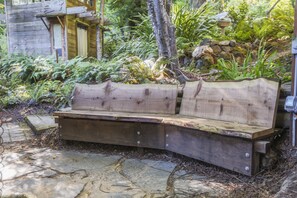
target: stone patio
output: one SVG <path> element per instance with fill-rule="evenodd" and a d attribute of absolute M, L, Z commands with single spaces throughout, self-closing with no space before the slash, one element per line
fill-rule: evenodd
<path fill-rule="evenodd" d="M 3 196 L 20 196 L 31 197 L 54 198 L 68 198 L 123 197 L 227 197 L 230 189 L 224 185 L 207 179 L 207 178 L 176 170 L 177 164 L 170 162 L 162 161 L 131 159 L 126 159 L 125 157 L 113 155 L 109 156 L 101 154 L 87 153 L 72 151 L 60 151 L 48 149 L 33 149 L 20 152 L 5 152 L 3 163 L 4 167 L 2 171 L 4 184 L 3 192 Z"/>
<path fill-rule="evenodd" d="M 33 135 L 33 134 L 30 128 L 24 123 L 14 123 L 11 122 L 7 123 L 3 123 L 3 126 L 4 132 L 2 136 L 4 144 L 5 143 L 10 143 L 15 142 L 24 141 L 32 139 Z"/>

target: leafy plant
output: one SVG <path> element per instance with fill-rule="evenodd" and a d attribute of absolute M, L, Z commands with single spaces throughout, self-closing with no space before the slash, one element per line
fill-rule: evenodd
<path fill-rule="evenodd" d="M 257 52 L 256 58 L 254 62 L 250 53 L 247 55 L 242 64 L 240 64 L 234 59 L 231 61 L 227 61 L 223 59 L 219 59 L 217 65 L 216 63 L 216 68 L 221 71 L 219 79 L 230 80 L 238 80 L 248 78 L 256 78 L 263 77 L 279 79 L 286 81 L 290 80 L 286 74 L 285 75 L 286 71 L 284 67 L 275 61 L 274 57 L 276 54 L 275 52 L 271 53 L 265 49 L 265 44 L 261 44 Z"/>
<path fill-rule="evenodd" d="M 181 7 L 179 4 L 173 6 L 172 13 L 172 20 L 176 28 L 176 34 L 177 40 L 188 43 L 199 43 L 202 39 L 206 38 L 210 38 L 216 36 L 218 32 L 217 22 L 214 17 L 217 13 L 216 4 L 211 2 L 207 2 L 197 9 L 186 6 Z M 181 43 L 177 42 L 179 47 Z"/>

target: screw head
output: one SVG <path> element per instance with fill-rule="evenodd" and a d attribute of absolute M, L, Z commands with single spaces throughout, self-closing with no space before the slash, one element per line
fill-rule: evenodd
<path fill-rule="evenodd" d="M 137 131 L 137 134 L 140 135 L 141 134 L 140 131 Z"/>
<path fill-rule="evenodd" d="M 166 144 L 166 147 L 170 146 L 168 145 L 170 144 Z"/>
<path fill-rule="evenodd" d="M 250 169 L 247 165 L 245 168 L 246 171 L 249 171 Z"/>
<path fill-rule="evenodd" d="M 250 154 L 249 153 L 245 153 L 245 157 L 248 158 L 250 157 Z"/>
<path fill-rule="evenodd" d="M 140 144 L 140 141 L 137 141 L 137 144 Z"/>
<path fill-rule="evenodd" d="M 169 134 L 166 134 L 166 137 L 169 137 Z"/>

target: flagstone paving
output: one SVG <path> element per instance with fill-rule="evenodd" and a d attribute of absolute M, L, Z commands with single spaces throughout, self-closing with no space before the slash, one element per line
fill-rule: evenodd
<path fill-rule="evenodd" d="M 177 170 L 177 165 L 171 162 L 155 160 L 150 160 L 128 159 L 119 155 L 107 155 L 74 151 L 61 151 L 35 148 L 21 152 L 5 151 L 3 162 L 4 167 L 2 170 L 4 184 L 3 191 L 3 196 L 17 196 L 30 197 L 53 198 L 68 198 L 127 197 L 221 197 L 228 196 L 228 188 L 222 184 L 207 180 L 207 178 Z"/>
<path fill-rule="evenodd" d="M 9 122 L 7 123 L 3 123 L 3 126 L 4 132 L 2 136 L 4 144 L 5 143 L 9 143 L 23 141 L 29 140 L 33 138 L 33 134 L 31 130 L 25 123 Z"/>

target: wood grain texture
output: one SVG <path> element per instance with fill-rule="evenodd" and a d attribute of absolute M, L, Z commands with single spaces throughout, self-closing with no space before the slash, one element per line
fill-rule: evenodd
<path fill-rule="evenodd" d="M 88 10 L 96 11 L 96 1 L 94 1 L 93 6 L 74 0 L 56 0 L 37 2 L 31 4 L 21 5 L 12 5 L 11 0 L 7 0 L 6 10 L 8 39 L 8 45 L 9 53 L 14 54 L 20 54 L 37 56 L 42 55 L 46 56 L 51 55 L 55 52 L 52 45 L 52 36 L 50 31 L 46 27 L 39 16 L 44 16 L 43 19 L 48 27 L 55 22 L 56 16 L 64 16 L 60 18 L 67 29 L 63 29 L 64 34 L 63 37 L 63 59 L 70 59 L 77 56 L 77 46 L 76 25 L 77 21 L 79 20 L 89 25 L 88 32 L 88 47 L 89 56 L 96 57 L 97 53 L 96 52 L 97 48 L 96 43 L 96 26 L 90 21 L 81 20 L 74 14 L 65 16 L 67 13 L 67 8 L 72 9 L 79 6 L 86 6 Z"/>
<path fill-rule="evenodd" d="M 128 146 L 146 147 L 149 148 L 164 149 L 165 141 L 165 134 L 163 125 L 143 123 L 123 122 L 81 119 L 74 119 L 67 118 L 63 119 L 59 119 L 60 131 L 62 139 L 68 140 L 72 140 L 92 142 L 108 144 L 114 144 Z"/>
<path fill-rule="evenodd" d="M 252 163 L 253 145 L 252 143 L 244 139 L 228 137 L 204 132 L 187 129 L 182 127 L 170 126 L 166 126 L 166 150 L 167 150 L 187 156 L 196 159 L 215 165 L 234 171 L 247 175 L 253 175 L 253 169 L 258 167 L 254 167 Z"/>
<path fill-rule="evenodd" d="M 105 120 L 108 121 L 131 122 L 153 123 L 158 124 L 165 124 L 175 126 L 181 126 L 186 128 L 214 133 L 227 136 L 238 137 L 246 139 L 257 139 L 268 136 L 274 133 L 274 130 L 270 128 L 255 126 L 251 126 L 244 124 L 233 123 L 224 121 L 220 121 L 184 116 L 179 115 L 153 114 L 131 113 L 100 111 L 76 110 L 69 110 L 67 111 L 63 111 L 55 112 L 54 116 L 77 119 Z"/>
<path fill-rule="evenodd" d="M 124 112 L 147 113 L 152 113 L 175 114 L 176 103 L 177 95 L 177 86 L 173 85 L 156 85 L 152 84 L 136 85 L 130 85 L 118 83 L 114 83 L 109 81 L 109 82 L 104 83 L 96 85 L 89 85 L 77 84 L 74 91 L 72 109 L 75 110 L 109 111 L 112 112 Z"/>
<path fill-rule="evenodd" d="M 261 78 L 260 79 L 250 80 L 245 80 L 238 82 L 207 82 L 202 80 L 194 82 L 187 82 L 183 92 L 184 92 L 180 114 L 186 116 L 193 116 L 201 118 L 216 120 L 226 121 L 243 124 L 273 128 L 275 124 L 275 120 L 277 108 L 277 103 L 279 95 L 279 84 L 280 83 Z"/>

